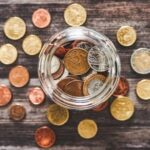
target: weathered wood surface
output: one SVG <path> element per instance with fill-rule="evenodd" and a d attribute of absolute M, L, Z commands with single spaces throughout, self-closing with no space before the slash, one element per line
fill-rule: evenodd
<path fill-rule="evenodd" d="M 121 150 L 136 149 L 141 150 L 150 149 L 150 102 L 141 101 L 135 94 L 135 86 L 138 81 L 144 78 L 150 78 L 150 75 L 138 75 L 130 68 L 130 57 L 134 49 L 141 47 L 150 47 L 150 1 L 143 0 L 143 1 L 138 0 L 130 1 L 117 1 L 81 0 L 75 1 L 80 3 L 87 9 L 88 17 L 85 26 L 92 28 L 99 32 L 101 32 L 108 36 L 114 43 L 118 50 L 122 64 L 122 75 L 128 78 L 130 86 L 129 96 L 133 99 L 136 109 L 134 116 L 129 121 L 123 122 L 119 122 L 113 119 L 110 114 L 109 108 L 99 113 L 95 113 L 89 110 L 80 112 L 74 111 L 70 111 L 70 119 L 68 123 L 61 127 L 56 127 L 49 124 L 45 115 L 46 109 L 50 101 L 47 97 L 47 101 L 42 105 L 38 107 L 33 107 L 28 101 L 26 94 L 29 87 L 40 85 L 37 75 L 37 71 L 38 57 L 29 57 L 23 53 L 21 46 L 22 39 L 14 42 L 6 38 L 3 33 L 3 26 L 6 19 L 12 16 L 20 16 L 27 22 L 27 31 L 26 35 L 31 34 L 36 34 L 40 36 L 44 43 L 51 35 L 68 27 L 63 18 L 63 12 L 67 5 L 73 2 L 72 0 L 64 0 L 60 1 L 56 0 L 44 0 L 46 1 L 38 0 L 31 0 L 33 1 L 25 0 L 0 0 L 0 45 L 7 42 L 14 44 L 17 48 L 19 53 L 19 57 L 16 63 L 27 66 L 30 72 L 31 78 L 30 82 L 28 86 L 20 89 L 16 89 L 10 85 L 7 78 L 9 70 L 16 64 L 9 66 L 0 65 L 0 83 L 4 83 L 9 86 L 10 86 L 14 94 L 13 101 L 8 107 L 0 108 L 0 150 L 36 150 L 41 149 L 36 146 L 34 139 L 34 132 L 36 128 L 44 125 L 48 125 L 56 131 L 57 139 L 56 145 L 51 150 L 106 150 L 104 149 Z M 137 31 L 138 39 L 135 45 L 129 48 L 122 48 L 116 41 L 116 30 L 122 25 L 129 25 L 134 26 Z M 97 121 L 99 128 L 97 136 L 91 140 L 84 140 L 79 137 L 76 131 L 76 128 L 79 121 L 85 118 L 91 118 Z M 31 18 L 32 12 L 41 6 L 47 9 L 51 12 L 53 20 L 51 26 L 45 29 L 39 30 L 32 25 Z M 23 122 L 15 123 L 9 119 L 8 112 L 9 107 L 15 103 L 21 103 L 27 108 L 27 114 L 26 118 Z"/>

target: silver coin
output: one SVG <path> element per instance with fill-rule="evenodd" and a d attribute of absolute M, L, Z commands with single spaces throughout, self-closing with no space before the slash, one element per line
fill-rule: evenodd
<path fill-rule="evenodd" d="M 78 47 L 84 49 L 88 51 L 94 46 L 93 44 L 85 41 L 80 41 L 82 42 L 77 43 L 76 47 Z"/>

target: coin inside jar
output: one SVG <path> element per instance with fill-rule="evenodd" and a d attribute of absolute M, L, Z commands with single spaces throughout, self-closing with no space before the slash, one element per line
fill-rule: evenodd
<path fill-rule="evenodd" d="M 109 102 L 107 101 L 105 102 L 103 102 L 103 103 L 99 105 L 92 109 L 94 110 L 92 111 L 99 112 L 105 109 L 109 104 Z"/>
<path fill-rule="evenodd" d="M 35 137 L 35 140 L 36 144 L 42 148 L 49 148 L 53 146 L 56 140 L 56 136 L 54 131 L 50 128 L 46 126 L 43 126 L 41 127 L 37 129 L 36 129 L 34 137 Z"/>
<path fill-rule="evenodd" d="M 61 64 L 59 58 L 54 55 L 52 58 L 50 65 L 51 73 L 52 74 L 56 73 L 59 69 Z"/>

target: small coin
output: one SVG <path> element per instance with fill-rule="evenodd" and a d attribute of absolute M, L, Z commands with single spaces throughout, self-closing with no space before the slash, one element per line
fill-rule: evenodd
<path fill-rule="evenodd" d="M 98 128 L 96 122 L 93 120 L 89 119 L 85 119 L 81 121 L 80 122 L 78 125 L 78 129 L 77 127 L 78 133 L 82 138 L 86 139 L 90 139 L 96 136 L 97 132 L 98 132 Z"/>
<path fill-rule="evenodd" d="M 84 81 L 83 86 L 83 93 L 86 97 L 86 95 L 91 95 L 98 91 L 99 90 L 100 90 L 104 83 L 106 79 L 107 78 L 103 75 L 99 74 L 93 74 L 89 75 Z"/>
<path fill-rule="evenodd" d="M 6 36 L 10 39 L 15 40 L 17 40 L 23 37 L 26 31 L 26 25 L 23 19 L 19 17 L 12 17 L 10 18 L 5 22 L 4 27 L 4 32 Z"/>
<path fill-rule="evenodd" d="M 119 43 L 123 46 L 130 46 L 134 44 L 137 38 L 136 32 L 134 28 L 130 26 L 122 26 L 122 28 L 121 26 L 117 32 L 117 39 Z"/>
<path fill-rule="evenodd" d="M 131 117 L 134 113 L 134 105 L 132 101 L 132 100 L 127 97 L 125 97 L 121 96 L 117 98 L 112 102 L 110 110 L 112 115 L 116 120 L 123 121 L 130 119 Z"/>
<path fill-rule="evenodd" d="M 67 24 L 71 26 L 80 26 L 84 24 L 86 20 L 87 16 L 87 13 L 84 7 L 79 4 L 75 3 L 70 5 L 65 9 L 64 16 L 64 18 Z"/>
<path fill-rule="evenodd" d="M 61 47 L 57 48 L 56 52 L 55 50 L 55 55 L 58 57 L 63 58 L 67 52 L 65 47 L 64 49 L 64 46 L 59 46 Z"/>
<path fill-rule="evenodd" d="M 64 59 L 64 63 L 66 68 L 71 74 L 76 75 L 81 75 L 85 73 L 89 70 L 89 66 L 87 60 L 87 56 L 88 54 L 86 50 L 78 48 L 74 48 L 74 49 L 68 51 L 65 56 Z"/>
<path fill-rule="evenodd" d="M 136 90 L 137 95 L 143 100 L 150 100 L 150 80 L 146 79 L 145 79 L 143 80 L 142 80 L 137 83 Z"/>
<path fill-rule="evenodd" d="M 29 79 L 29 73 L 26 67 L 22 66 L 19 65 L 19 66 L 14 67 L 10 70 L 9 75 L 9 80 L 12 85 L 19 88 L 19 87 L 23 87 L 24 86 L 28 83 Z"/>
<path fill-rule="evenodd" d="M 32 16 L 32 21 L 35 26 L 39 28 L 44 28 L 48 26 L 50 24 L 51 20 L 51 16 L 49 12 L 45 9 L 41 8 L 40 8 L 35 11 L 34 12 Z"/>
<path fill-rule="evenodd" d="M 12 93 L 8 87 L 4 85 L 0 85 L 0 106 L 4 106 L 8 104 L 12 99 Z"/>
<path fill-rule="evenodd" d="M 109 104 L 109 102 L 107 101 L 105 102 L 104 102 L 93 109 L 93 111 L 98 112 L 99 112 L 105 109 Z"/>
<path fill-rule="evenodd" d="M 61 64 L 59 58 L 54 55 L 52 58 L 50 66 L 51 70 L 51 74 L 52 74 L 56 73 L 59 69 Z"/>
<path fill-rule="evenodd" d="M 16 60 L 18 55 L 17 50 L 12 44 L 5 44 L 1 46 L 0 49 L 0 61 L 4 64 L 8 65 L 14 63 Z"/>
<path fill-rule="evenodd" d="M 120 95 L 124 96 L 128 93 L 129 89 L 129 84 L 126 78 L 122 77 L 120 77 L 120 78 L 117 89 L 115 91 L 113 94 L 113 96 L 117 96 L 116 97 Z"/>
<path fill-rule="evenodd" d="M 28 92 L 28 96 L 31 103 L 35 105 L 39 105 L 43 103 L 45 99 L 45 95 L 42 89 L 38 87 L 33 87 L 35 88 L 30 88 Z"/>
<path fill-rule="evenodd" d="M 43 126 L 41 127 L 37 129 L 36 128 L 35 135 L 35 140 L 36 144 L 42 148 L 49 148 L 53 146 L 56 140 L 56 136 L 54 131 L 50 128 L 46 126 Z"/>
<path fill-rule="evenodd" d="M 49 122 L 54 125 L 59 126 L 63 125 L 68 121 L 69 117 L 69 111 L 67 109 L 60 106 L 56 104 L 53 104 L 49 105 L 47 112 L 47 117 Z"/>
<path fill-rule="evenodd" d="M 11 107 L 9 113 L 10 118 L 14 120 L 15 121 L 19 121 L 25 118 L 26 112 L 25 108 L 21 105 L 20 104 L 16 104 L 12 106 Z"/>

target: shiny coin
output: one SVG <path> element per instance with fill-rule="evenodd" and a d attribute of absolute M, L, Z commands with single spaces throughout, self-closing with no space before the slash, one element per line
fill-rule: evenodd
<path fill-rule="evenodd" d="M 136 88 L 136 92 L 139 97 L 144 100 L 150 100 L 150 80 L 146 79 L 139 81 L 137 84 Z"/>
<path fill-rule="evenodd" d="M 56 136 L 54 131 L 50 128 L 46 126 L 43 126 L 39 128 L 35 131 L 35 138 L 36 144 L 42 148 L 49 148 L 53 146 L 56 140 Z"/>
<path fill-rule="evenodd" d="M 146 74 L 150 73 L 150 49 L 144 48 L 140 48 L 136 50 L 135 50 L 132 55 L 131 58 L 131 65 L 134 71 L 140 74 Z"/>
<path fill-rule="evenodd" d="M 134 105 L 132 101 L 133 100 L 131 100 L 127 97 L 119 96 L 121 97 L 119 97 L 112 102 L 110 110 L 112 115 L 116 120 L 123 121 L 128 120 L 133 115 L 134 111 Z"/>
<path fill-rule="evenodd" d="M 47 112 L 47 116 L 48 120 L 51 124 L 59 126 L 63 125 L 68 121 L 69 117 L 69 111 L 66 109 L 56 104 L 52 104 L 50 105 L 49 106 Z"/>
<path fill-rule="evenodd" d="M 26 25 L 24 21 L 24 20 L 19 17 L 12 17 L 10 18 L 5 22 L 4 27 L 4 32 L 6 36 L 10 39 L 15 40 L 17 40 L 23 37 L 26 31 Z"/>
<path fill-rule="evenodd" d="M 86 95 L 91 95 L 98 91 L 99 90 L 100 90 L 104 83 L 106 79 L 106 77 L 100 74 L 93 74 L 89 76 L 84 80 L 83 87 L 83 93 L 86 97 Z"/>
<path fill-rule="evenodd" d="M 28 96 L 31 103 L 35 105 L 39 105 L 44 102 L 45 98 L 45 95 L 42 89 L 38 87 L 33 87 L 35 88 L 30 88 L 28 92 Z"/>
<path fill-rule="evenodd" d="M 126 78 L 122 77 L 121 76 L 117 87 L 117 88 L 114 93 L 113 96 L 117 96 L 121 95 L 124 96 L 128 93 L 129 89 L 129 84 Z"/>
<path fill-rule="evenodd" d="M 59 58 L 55 56 L 53 56 L 51 62 L 51 67 L 50 65 L 51 71 L 52 74 L 56 73 L 59 69 L 61 64 Z"/>
<path fill-rule="evenodd" d="M 5 44 L 1 46 L 0 49 L 0 61 L 4 64 L 8 65 L 14 63 L 16 60 L 18 55 L 17 50 L 13 45 L 9 44 Z"/>
<path fill-rule="evenodd" d="M 130 26 L 122 26 L 122 28 L 121 26 L 117 32 L 117 39 L 119 43 L 123 46 L 130 46 L 134 44 L 137 38 L 136 32 L 134 28 Z"/>
<path fill-rule="evenodd" d="M 9 114 L 10 118 L 14 120 L 15 121 L 19 121 L 23 119 L 24 119 L 25 115 L 26 115 L 26 111 L 24 107 L 22 105 L 16 104 L 12 106 L 11 106 Z"/>
<path fill-rule="evenodd" d="M 32 21 L 35 26 L 39 28 L 44 28 L 48 26 L 50 24 L 51 20 L 51 15 L 50 14 L 46 9 L 40 8 L 41 9 L 37 9 L 36 12 L 35 10 L 32 16 Z"/>
<path fill-rule="evenodd" d="M 27 69 L 28 68 L 26 68 L 23 66 L 17 66 L 13 68 L 12 68 L 9 73 L 9 80 L 12 85 L 19 88 L 19 87 L 23 87 L 24 86 L 28 83 L 29 79 L 29 73 Z"/>
<path fill-rule="evenodd" d="M 71 74 L 76 75 L 81 75 L 85 73 L 89 70 L 89 66 L 87 60 L 87 51 L 83 49 L 78 48 L 74 48 L 76 49 L 73 49 L 67 52 L 67 53 L 64 58 L 64 63 L 66 68 Z"/>
<path fill-rule="evenodd" d="M 23 40 L 22 47 L 25 53 L 32 56 L 38 54 L 40 51 L 42 47 L 42 42 L 40 38 L 36 35 L 30 35 L 28 36 Z"/>
<path fill-rule="evenodd" d="M 8 87 L 4 85 L 0 85 L 0 106 L 4 106 L 8 104 L 12 99 L 12 93 Z"/>
<path fill-rule="evenodd" d="M 82 138 L 86 139 L 90 139 L 96 136 L 97 132 L 98 132 L 98 128 L 96 122 L 93 120 L 89 119 L 85 119 L 81 121 L 80 122 L 78 125 L 78 129 L 77 127 L 78 133 Z"/>
<path fill-rule="evenodd" d="M 79 4 L 75 3 L 70 5 L 66 8 L 66 9 L 64 13 L 64 17 L 67 24 L 71 26 L 80 26 L 84 24 L 86 20 L 87 16 L 87 14 L 85 8 Z"/>
<path fill-rule="evenodd" d="M 105 102 L 104 102 L 93 109 L 93 111 L 98 112 L 99 112 L 105 109 L 109 104 L 109 102 L 107 101 Z"/>

